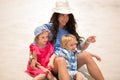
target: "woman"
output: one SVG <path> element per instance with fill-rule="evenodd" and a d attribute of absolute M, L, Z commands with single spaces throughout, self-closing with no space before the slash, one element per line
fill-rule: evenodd
<path fill-rule="evenodd" d="M 80 52 L 77 56 L 78 60 L 77 60 L 78 65 L 77 67 L 79 68 L 85 64 L 86 64 L 89 72 L 92 77 L 96 80 L 104 80 L 104 79 L 101 72 L 98 67 L 94 60 L 92 58 L 93 54 L 86 52 L 82 52 L 84 50 L 89 46 L 89 43 L 91 43 L 95 42 L 95 36 L 90 36 L 89 39 L 88 37 L 84 43 L 83 44 L 82 37 L 80 37 L 76 31 L 76 22 L 72 13 L 72 11 L 67 1 L 59 1 L 57 2 L 56 3 L 56 8 L 52 9 L 54 10 L 54 12 L 50 20 L 50 23 L 43 25 L 46 27 L 51 30 L 52 35 L 51 36 L 50 38 L 51 42 L 53 45 L 55 51 L 59 50 L 60 46 L 60 39 L 62 35 L 67 34 L 74 34 L 72 35 L 76 36 L 78 42 L 77 49 L 80 50 L 81 50 L 81 54 Z M 59 80 L 70 80 L 70 78 L 67 70 L 66 65 L 65 59 L 61 57 L 57 57 L 54 62 L 54 67 L 53 65 L 54 72 L 58 74 Z M 99 59 L 99 56 L 94 56 L 98 59 Z"/>

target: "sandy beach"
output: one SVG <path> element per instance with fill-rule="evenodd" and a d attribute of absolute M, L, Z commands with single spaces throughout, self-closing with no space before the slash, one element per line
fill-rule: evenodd
<path fill-rule="evenodd" d="M 11 1 L 5 0 L 0 0 L 0 51 L 0 79 L 3 80 L 31 80 L 32 78 L 23 71 L 26 69 L 28 58 L 29 49 L 29 45 L 33 40 L 34 36 L 33 34 L 34 28 L 41 25 L 41 24 L 48 23 L 52 13 L 52 9 L 55 5 L 55 0 L 9 0 Z M 120 80 L 120 68 L 119 70 L 120 65 L 119 60 L 120 62 L 120 36 L 119 38 L 120 32 L 120 1 L 118 0 L 67 0 L 70 1 L 70 5 L 74 10 L 74 14 L 78 24 L 78 31 L 80 35 L 85 37 L 86 38 L 91 35 L 95 35 L 96 37 L 96 43 L 91 44 L 87 50 L 85 50 L 98 55 L 102 58 L 102 59 L 101 63 L 95 60 L 102 72 L 105 78 L 105 80 Z"/>

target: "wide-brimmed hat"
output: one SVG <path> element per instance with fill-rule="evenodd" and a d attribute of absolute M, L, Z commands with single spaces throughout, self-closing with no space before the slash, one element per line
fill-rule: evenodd
<path fill-rule="evenodd" d="M 67 0 L 58 0 L 60 1 L 56 1 L 56 7 L 54 8 L 53 9 L 54 12 L 58 13 L 67 14 L 71 14 L 72 12 L 72 7 L 71 9 Z"/>

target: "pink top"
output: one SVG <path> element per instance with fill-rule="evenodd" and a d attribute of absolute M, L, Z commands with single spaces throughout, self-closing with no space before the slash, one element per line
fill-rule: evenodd
<path fill-rule="evenodd" d="M 43 66 L 47 68 L 47 65 L 52 54 L 54 50 L 54 49 L 49 41 L 48 43 L 47 41 L 47 45 L 43 48 L 41 48 L 35 44 L 31 44 L 30 47 L 30 51 L 35 53 L 36 55 L 37 61 Z M 34 77 L 35 76 L 39 74 L 43 73 L 43 71 L 39 69 L 37 70 L 32 69 L 28 60 L 28 64 L 26 72 L 32 76 Z"/>
<path fill-rule="evenodd" d="M 42 66 L 46 67 L 49 61 L 50 57 L 51 56 L 53 52 L 53 48 L 50 42 L 47 42 L 47 45 L 43 48 L 41 48 L 35 44 L 31 44 L 30 47 L 30 51 L 36 53 L 37 60 Z"/>

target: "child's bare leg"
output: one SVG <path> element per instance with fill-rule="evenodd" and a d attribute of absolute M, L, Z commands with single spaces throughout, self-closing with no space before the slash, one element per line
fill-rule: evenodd
<path fill-rule="evenodd" d="M 75 76 L 77 78 L 74 80 L 88 80 L 82 73 L 78 72 L 77 72 Z"/>
<path fill-rule="evenodd" d="M 78 71 L 75 76 L 75 80 L 82 80 L 82 77 L 80 73 Z"/>
<path fill-rule="evenodd" d="M 39 75 L 33 78 L 33 80 L 44 80 L 46 78 L 46 74 L 39 74 Z"/>
<path fill-rule="evenodd" d="M 52 74 L 50 71 L 47 76 L 48 80 L 57 80 Z"/>

